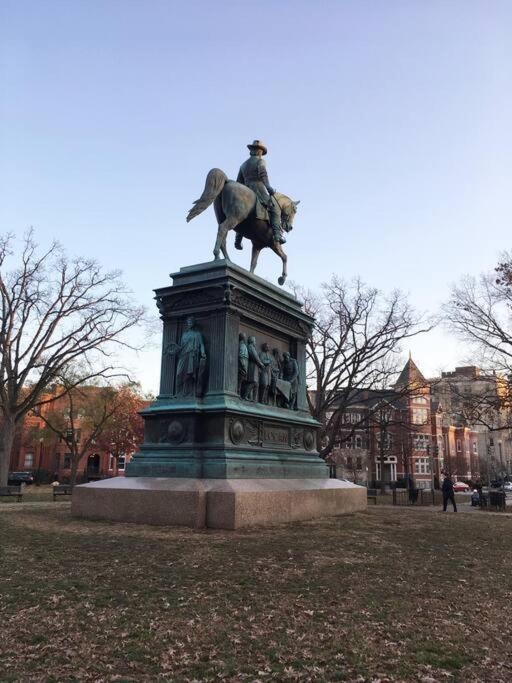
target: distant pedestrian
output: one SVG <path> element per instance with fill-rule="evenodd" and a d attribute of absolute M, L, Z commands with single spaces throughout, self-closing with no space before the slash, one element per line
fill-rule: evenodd
<path fill-rule="evenodd" d="M 454 493 L 454 485 L 452 480 L 449 474 L 446 474 L 442 485 L 443 503 L 443 511 L 446 512 L 447 510 L 448 501 L 452 501 L 451 502 L 453 506 L 454 512 L 457 512 Z"/>

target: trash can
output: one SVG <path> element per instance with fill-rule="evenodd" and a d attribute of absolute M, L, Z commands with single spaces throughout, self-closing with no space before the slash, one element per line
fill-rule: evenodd
<path fill-rule="evenodd" d="M 489 506 L 494 507 L 501 510 L 505 510 L 505 493 L 502 491 L 489 491 Z"/>

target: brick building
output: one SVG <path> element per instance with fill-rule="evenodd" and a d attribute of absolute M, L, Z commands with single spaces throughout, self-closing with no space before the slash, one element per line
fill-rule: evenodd
<path fill-rule="evenodd" d="M 10 471 L 29 471 L 33 473 L 36 481 L 47 482 L 52 480 L 56 474 L 60 482 L 68 482 L 71 474 L 71 454 L 65 440 L 50 432 L 42 418 L 50 410 L 63 415 L 65 419 L 69 412 L 69 404 L 65 396 L 41 406 L 38 414 L 31 413 L 27 415 L 16 436 L 10 463 Z M 125 466 L 133 453 L 127 453 L 116 458 L 108 450 L 99 448 L 94 442 L 85 452 L 78 465 L 77 482 L 95 480 L 124 474 Z M 83 415 L 78 409 L 75 419 L 74 431 L 78 443 L 88 438 L 88 429 Z M 85 401 L 99 391 L 99 387 L 88 386 L 80 388 L 80 392 L 85 396 Z M 51 390 L 56 393 L 59 389 L 56 387 Z M 51 392 L 45 398 L 51 398 Z"/>
<path fill-rule="evenodd" d="M 484 373 L 477 366 L 460 366 L 449 372 L 443 372 L 441 377 L 431 380 L 432 392 L 443 407 L 446 425 L 457 425 L 448 431 L 448 441 L 452 455 L 456 459 L 459 454 L 468 448 L 467 428 L 476 433 L 476 449 L 471 440 L 469 446 L 472 458 L 478 452 L 483 476 L 488 480 L 512 475 L 512 438 L 510 410 L 505 408 L 506 403 L 505 398 L 509 392 L 509 382 L 497 373 Z"/>
<path fill-rule="evenodd" d="M 405 486 L 411 479 L 418 488 L 438 487 L 444 472 L 449 472 L 458 480 L 477 480 L 480 476 L 478 434 L 476 430 L 462 425 L 451 424 L 438 397 L 433 392 L 431 382 L 426 380 L 412 359 L 408 359 L 393 389 L 380 391 L 372 390 L 359 391 L 352 399 L 350 408 L 343 416 L 342 428 L 329 459 L 336 467 L 337 476 L 346 477 L 357 483 L 367 483 L 371 485 L 383 481 L 387 484 L 397 483 Z"/>

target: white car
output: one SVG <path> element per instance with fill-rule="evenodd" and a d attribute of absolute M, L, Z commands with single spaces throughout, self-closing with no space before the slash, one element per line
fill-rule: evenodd
<path fill-rule="evenodd" d="M 503 489 L 508 492 L 512 492 L 512 482 L 505 482 L 503 486 Z"/>

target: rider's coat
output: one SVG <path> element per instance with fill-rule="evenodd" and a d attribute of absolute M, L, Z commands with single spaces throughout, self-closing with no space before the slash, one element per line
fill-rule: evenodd
<path fill-rule="evenodd" d="M 268 215 L 266 209 L 268 206 L 270 199 L 269 189 L 272 189 L 269 182 L 265 161 L 261 158 L 256 156 L 250 156 L 241 166 L 237 178 L 237 182 L 242 183 L 254 191 L 259 200 L 256 204 L 256 217 L 263 220 L 268 220 Z"/>

